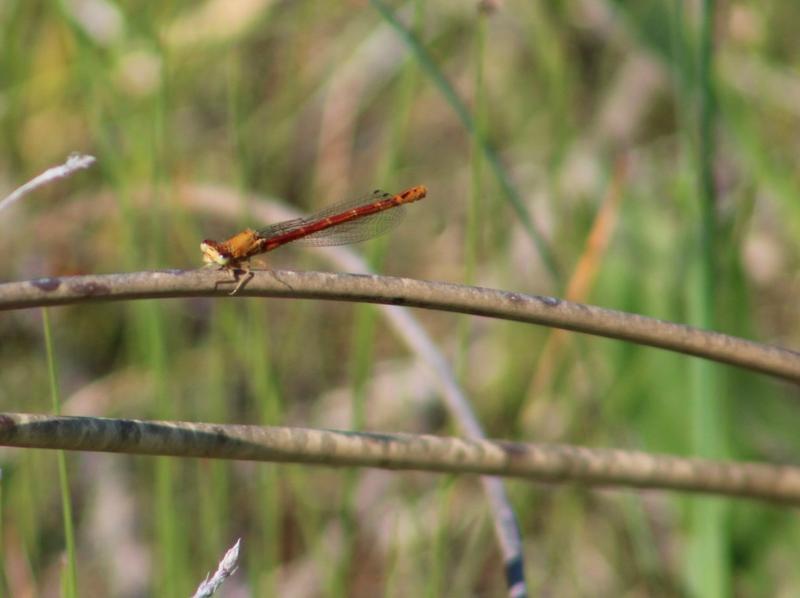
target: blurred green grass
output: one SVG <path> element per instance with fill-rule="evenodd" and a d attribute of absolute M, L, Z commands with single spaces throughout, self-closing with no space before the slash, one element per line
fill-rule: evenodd
<path fill-rule="evenodd" d="M 430 197 L 410 210 L 404 227 L 366 250 L 382 273 L 473 283 L 536 293 L 564 295 L 576 266 L 594 255 L 582 301 L 678 321 L 693 321 L 689 298 L 696 289 L 698 200 L 696 14 L 667 2 L 505 2 L 497 12 L 480 16 L 474 3 L 389 4 L 401 23 L 412 24 L 431 64 L 426 66 L 370 4 L 297 2 L 183 3 L 41 3 L 16 0 L 0 4 L 0 188 L 9 190 L 79 149 L 99 157 L 96 168 L 40 192 L 0 218 L 6 281 L 42 275 L 198 266 L 200 239 L 223 236 L 253 222 L 243 201 L 236 221 L 221 221 L 193 204 L 193 191 L 213 185 L 233 193 L 280 197 L 305 210 L 375 188 L 428 184 Z M 301 580 L 312 578 L 311 595 L 500 595 L 502 567 L 478 481 L 426 475 L 94 455 L 67 455 L 75 519 L 78 596 L 91 586 L 98 595 L 187 595 L 235 537 L 244 536 L 244 565 L 238 579 L 255 595 L 302 593 Z M 370 307 L 236 299 L 153 302 L 61 308 L 49 311 L 63 405 L 69 413 L 330 427 L 446 432 L 433 389 Z M 714 318 L 718 330 L 791 347 L 798 347 L 797 279 L 799 226 L 797 35 L 800 6 L 775 1 L 719 3 L 716 19 L 717 148 L 712 167 L 718 193 Z M 452 358 L 490 436 L 693 454 L 689 358 L 575 334 L 556 342 L 549 330 L 419 312 L 428 330 Z M 562 595 L 682 595 L 688 591 L 687 548 L 700 531 L 678 495 L 593 492 L 509 482 L 526 543 L 526 572 L 533 591 Z M 65 546 L 55 454 L 35 451 L 3 451 L 3 594 L 57 589 Z M 719 566 L 737 595 L 789 594 L 799 581 L 792 559 L 800 530 L 791 510 L 731 501 Z M 720 367 L 717 391 L 724 404 L 704 417 L 726 427 L 732 457 L 790 462 L 800 447 L 794 428 L 796 390 L 760 376 Z M 0 317 L 0 409 L 49 411 L 47 366 L 39 314 L 18 312 Z M 431 76 L 431 65 L 441 71 L 499 155 L 502 179 L 487 165 L 474 136 Z M 558 263 L 562 282 L 555 283 L 502 183 L 511 184 Z M 620 193 L 601 251 L 586 244 L 617 179 Z M 269 258 L 272 265 L 299 268 L 330 267 L 289 248 Z M 625 176 L 614 174 L 618 160 L 628 163 Z"/>

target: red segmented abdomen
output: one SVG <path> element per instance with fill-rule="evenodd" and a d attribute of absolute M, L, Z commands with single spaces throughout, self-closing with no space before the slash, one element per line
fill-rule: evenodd
<path fill-rule="evenodd" d="M 342 207 L 340 211 L 336 211 L 336 207 L 330 208 L 319 215 L 303 218 L 276 226 L 261 232 L 259 242 L 259 249 L 256 253 L 267 252 L 283 245 L 347 223 L 368 218 L 368 217 L 405 204 L 420 200 L 426 196 L 428 189 L 424 186 L 417 186 L 395 195 L 384 194 L 378 191 L 374 192 L 372 198 L 350 208 Z M 328 243 L 320 240 L 319 245 L 333 244 L 338 242 Z M 368 234 L 361 237 L 366 238 L 373 235 Z"/>

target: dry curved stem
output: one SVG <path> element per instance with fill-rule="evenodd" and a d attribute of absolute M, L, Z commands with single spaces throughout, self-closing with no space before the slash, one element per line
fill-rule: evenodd
<path fill-rule="evenodd" d="M 800 353 L 731 336 L 633 314 L 546 297 L 447 283 L 383 276 L 277 270 L 258 271 L 237 296 L 262 297 L 307 298 L 366 302 L 444 310 L 550 326 L 647 345 L 700 357 L 800 382 Z M 207 270 L 170 270 L 124 274 L 51 278 L 0 284 L 0 310 L 71 304 L 89 301 L 202 296 L 227 296 L 229 292 L 222 281 L 231 282 L 227 273 Z"/>
<path fill-rule="evenodd" d="M 305 463 L 334 466 L 355 466 L 513 477 L 546 482 L 568 482 L 582 485 L 666 489 L 734 496 L 800 504 L 800 468 L 756 463 L 739 463 L 686 458 L 610 449 L 593 449 L 562 445 L 527 444 L 493 440 L 444 437 L 395 433 L 342 432 L 301 428 L 233 425 L 2 413 L 0 417 L 0 445 L 20 447 L 281 462 Z"/>
<path fill-rule="evenodd" d="M 464 392 L 459 385 L 445 357 L 409 310 L 394 305 L 381 305 L 380 310 L 398 337 L 429 370 L 443 402 L 462 434 L 471 437 L 484 438 L 485 434 Z M 523 596 L 528 594 L 524 573 L 523 545 L 518 523 L 502 480 L 494 477 L 482 476 L 481 483 L 489 504 L 489 508 L 504 563 L 509 596 Z M 212 213 L 216 219 L 224 218 L 235 219 L 244 200 L 252 207 L 252 215 L 266 224 L 301 217 L 301 214 L 276 201 L 266 201 L 261 197 L 245 198 L 225 187 L 202 185 L 183 185 L 176 197 L 190 210 Z M 370 274 L 370 266 L 356 252 L 345 247 L 327 247 L 312 249 L 334 265 L 335 269 Z M 85 222 L 86 218 L 101 218 L 102 206 L 111 204 L 109 197 L 103 201 L 93 196 L 87 203 L 89 207 L 77 206 L 85 213 L 66 218 L 63 213 L 56 216 L 58 222 Z"/>
<path fill-rule="evenodd" d="M 66 178 L 78 171 L 89 168 L 96 160 L 93 156 L 76 153 L 72 153 L 68 158 L 65 163 L 47 170 L 17 189 L 5 198 L 0 201 L 0 210 L 3 210 L 30 193 L 56 180 Z"/>

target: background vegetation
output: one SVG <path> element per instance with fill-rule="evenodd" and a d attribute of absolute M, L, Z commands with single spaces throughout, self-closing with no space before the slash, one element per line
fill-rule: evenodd
<path fill-rule="evenodd" d="M 706 327 L 792 348 L 800 344 L 798 292 L 800 78 L 797 74 L 799 4 L 775 0 L 711 2 L 591 0 L 477 2 L 142 2 L 4 0 L 0 13 L 0 197 L 76 149 L 98 156 L 98 165 L 1 214 L 1 279 L 198 266 L 200 239 L 223 237 L 252 224 L 253 197 L 277 197 L 306 211 L 380 187 L 393 191 L 424 182 L 431 196 L 410 208 L 405 227 L 364 249 L 381 273 L 476 284 L 558 296 Z M 236 537 L 243 537 L 243 562 L 226 591 L 256 596 L 503 595 L 505 581 L 484 498 L 477 478 L 71 453 L 65 467 L 73 509 L 77 595 L 188 595 Z M 423 364 L 407 353 L 370 306 L 239 299 L 87 305 L 49 310 L 53 364 L 62 411 L 70 414 L 453 433 Z M 760 376 L 650 349 L 525 326 L 437 313 L 416 313 L 452 361 L 490 437 L 781 462 L 793 461 L 798 449 L 796 388 Z M 600 492 L 508 482 L 526 545 L 526 572 L 532 592 L 556 595 L 790 595 L 800 582 L 796 560 L 800 523 L 789 509 L 744 501 L 712 501 L 658 493 Z M 8 596 L 53 595 L 64 582 L 65 529 L 56 452 L 3 450 L 0 590 Z M 6 313 L 0 317 L 0 410 L 53 410 L 41 311 Z M 287 248 L 270 256 L 270 266 L 330 269 L 319 255 Z"/>

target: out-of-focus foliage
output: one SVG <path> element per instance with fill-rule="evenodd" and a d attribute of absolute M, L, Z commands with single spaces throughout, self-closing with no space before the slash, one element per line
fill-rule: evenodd
<path fill-rule="evenodd" d="M 425 183 L 431 196 L 410 208 L 404 226 L 367 250 L 381 273 L 462 282 L 547 294 L 685 322 L 698 228 L 695 140 L 697 18 L 693 3 L 607 0 L 507 1 L 487 13 L 474 2 L 392 3 L 391 10 L 414 31 L 428 58 L 471 110 L 558 264 L 559 278 L 552 277 L 493 170 L 481 164 L 477 183 L 473 137 L 415 54 L 369 3 L 252 0 L 191 2 L 7 1 L 0 3 L 0 197 L 75 150 L 98 156 L 95 168 L 39 192 L 0 216 L 1 279 L 67 274 L 200 266 L 199 240 L 223 237 L 254 223 L 246 197 L 278 198 L 308 210 L 379 187 L 394 190 Z M 79 588 L 94 595 L 188 595 L 236 537 L 243 536 L 241 570 L 227 583 L 243 585 L 251 595 L 503 595 L 502 566 L 478 480 L 417 474 L 71 454 L 68 460 L 76 520 Z M 366 308 L 331 304 L 234 299 L 149 302 L 68 307 L 50 310 L 65 413 L 348 428 L 374 429 L 452 433 L 425 369 Z M 716 18 L 718 253 L 717 322 L 722 331 L 791 347 L 800 345 L 798 301 L 800 163 L 800 4 L 792 2 L 720 1 Z M 416 313 L 462 374 L 461 380 L 491 437 L 688 453 L 688 358 L 623 343 L 447 314 Z M 591 492 L 510 482 L 526 546 L 526 572 L 533 591 L 558 595 L 684 595 L 688 525 L 683 497 L 656 493 Z M 58 586 L 64 546 L 54 454 L 3 450 L 2 464 L 2 594 L 53 593 Z M 728 519 L 730 570 L 736 595 L 788 595 L 800 582 L 795 556 L 800 529 L 793 511 L 735 501 Z M 720 414 L 734 458 L 792 461 L 798 450 L 796 390 L 759 376 L 720 367 L 727 410 Z M 0 410 L 50 410 L 40 315 L 32 311 L 0 315 Z M 331 268 L 320 258 L 289 248 L 268 257 L 272 267 Z M 483 65 L 483 80 L 476 89 L 476 60 Z"/>

